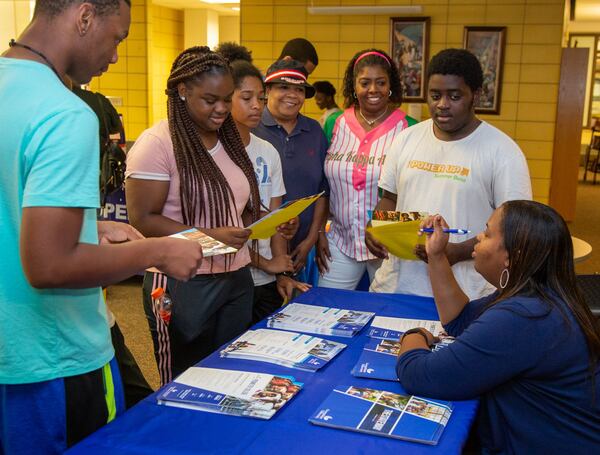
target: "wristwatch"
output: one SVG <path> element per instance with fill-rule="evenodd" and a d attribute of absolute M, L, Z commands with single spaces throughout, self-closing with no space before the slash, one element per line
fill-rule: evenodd
<path fill-rule="evenodd" d="M 402 336 L 400 340 L 401 344 L 403 342 L 402 341 L 407 335 L 412 334 L 416 334 L 414 333 L 421 335 L 424 339 L 425 340 L 428 347 L 431 348 L 432 345 L 429 342 L 427 335 L 424 333 L 422 328 L 413 328 L 406 331 Z"/>

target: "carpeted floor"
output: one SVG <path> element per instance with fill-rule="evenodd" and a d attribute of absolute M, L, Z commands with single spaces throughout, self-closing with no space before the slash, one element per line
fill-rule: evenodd
<path fill-rule="evenodd" d="M 152 343 L 142 306 L 141 293 L 141 277 L 134 277 L 122 283 L 109 287 L 108 292 L 108 303 L 115 315 L 123 333 L 127 344 L 137 361 L 147 380 L 153 388 L 157 388 L 159 384 L 158 374 L 153 354 Z M 575 220 L 569 225 L 572 235 L 582 239 L 591 244 L 594 251 L 588 259 L 576 265 L 577 274 L 585 274 L 600 273 L 600 181 L 598 184 L 584 183 L 579 183 Z"/>

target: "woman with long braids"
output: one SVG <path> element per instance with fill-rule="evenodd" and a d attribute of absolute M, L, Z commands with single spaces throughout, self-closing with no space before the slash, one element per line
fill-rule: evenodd
<path fill-rule="evenodd" d="M 343 93 L 345 98 L 345 112 L 336 120 L 324 167 L 330 188 L 330 213 L 332 220 L 331 231 L 327 234 L 321 229 L 317 244 L 317 262 L 321 275 L 318 286 L 346 289 L 355 289 L 366 270 L 371 278 L 381 263 L 367 248 L 364 240 L 365 227 L 369 220 L 368 214 L 375 206 L 378 200 L 378 180 L 389 146 L 400 132 L 417 122 L 398 108 L 402 101 L 402 89 L 397 68 L 387 53 L 378 49 L 367 49 L 357 53 L 350 61 L 345 72 Z"/>
<path fill-rule="evenodd" d="M 408 393 L 446 400 L 481 399 L 478 426 L 482 454 L 585 454 L 600 453 L 600 329 L 576 284 L 571 237 L 566 223 L 554 209 L 533 201 L 516 200 L 506 202 L 493 212 L 484 231 L 478 235 L 473 255 L 476 271 L 497 290 L 489 296 L 471 301 L 458 285 L 445 252 L 449 235 L 442 230 L 448 227 L 446 221 L 439 215 L 426 219 L 421 226 L 435 229 L 427 238 L 428 271 L 439 316 L 448 334 L 457 337 L 453 344 L 432 353 L 433 335 L 424 328 L 415 328 L 404 333 L 397 368 L 398 378 Z"/>
<path fill-rule="evenodd" d="M 244 219 L 250 222 L 259 218 L 260 202 L 258 188 L 253 168 L 230 113 L 234 86 L 228 63 L 223 57 L 206 47 L 193 47 L 182 52 L 173 63 L 167 85 L 168 121 L 162 121 L 142 133 L 129 153 L 127 161 L 126 192 L 129 217 L 132 224 L 146 236 L 165 236 L 194 227 L 212 237 L 238 249 L 236 254 L 205 258 L 196 276 L 188 282 L 181 282 L 159 273 L 145 273 L 143 288 L 144 306 L 154 343 L 155 354 L 163 384 L 213 351 L 219 346 L 243 332 L 252 320 L 253 282 L 248 266 L 251 258 L 246 244 L 250 231 L 244 228 Z M 171 317 L 168 325 L 158 317 L 150 295 L 156 287 L 165 287 L 173 302 Z"/>

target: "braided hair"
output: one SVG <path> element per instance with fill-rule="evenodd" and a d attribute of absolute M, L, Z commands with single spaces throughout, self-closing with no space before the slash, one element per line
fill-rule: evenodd
<path fill-rule="evenodd" d="M 178 95 L 178 84 L 198 82 L 203 76 L 211 74 L 230 74 L 230 67 L 225 59 L 205 46 L 186 49 L 174 60 L 168 80 L 166 93 L 168 97 L 167 106 L 169 128 L 177 167 L 180 177 L 180 199 L 184 224 L 198 225 L 201 219 L 206 219 L 210 228 L 232 225 L 235 221 L 231 208 L 231 203 L 235 203 L 235 198 L 230 186 L 221 170 L 208 152 L 202 140 L 183 100 Z M 258 186 L 252 165 L 230 113 L 223 124 L 217 131 L 217 136 L 233 163 L 242 170 L 250 185 L 250 197 L 249 205 L 253 222 L 259 218 L 260 202 Z"/>
<path fill-rule="evenodd" d="M 355 90 L 354 86 L 356 78 L 362 69 L 365 67 L 378 65 L 384 69 L 388 76 L 392 93 L 389 97 L 389 102 L 396 106 L 402 105 L 402 95 L 403 91 L 397 66 L 394 63 L 389 55 L 385 51 L 378 49 L 373 48 L 360 51 L 349 61 L 344 77 L 343 86 L 343 95 L 345 99 L 344 107 L 358 106 L 358 100 L 354 97 Z M 356 61 L 359 57 L 368 52 L 376 52 L 385 56 L 391 64 L 389 64 L 380 56 L 374 54 L 365 56 L 356 65 Z"/>

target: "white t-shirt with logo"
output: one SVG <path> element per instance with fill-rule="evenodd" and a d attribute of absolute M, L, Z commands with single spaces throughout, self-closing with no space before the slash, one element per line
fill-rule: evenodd
<path fill-rule="evenodd" d="M 396 210 L 404 212 L 419 211 L 431 214 L 441 214 L 452 228 L 463 228 L 472 231 L 469 235 L 450 235 L 450 242 L 461 242 L 475 236 L 483 230 L 492 212 L 505 201 L 523 199 L 530 200 L 532 196 L 531 184 L 526 159 L 517 144 L 504 133 L 484 121 L 468 136 L 458 141 L 444 141 L 435 137 L 431 118 L 401 132 L 390 148 L 380 176 L 379 187 L 397 195 Z M 371 288 L 372 292 L 400 293 L 433 296 L 426 264 L 420 260 L 403 260 L 390 255 L 390 259 L 384 261 L 374 278 Z M 458 283 L 470 299 L 476 299 L 494 291 L 494 287 L 476 272 L 472 260 L 458 262 L 452 268 Z"/>
<path fill-rule="evenodd" d="M 271 198 L 283 196 L 286 192 L 283 180 L 281 161 L 277 150 L 268 142 L 250 133 L 250 142 L 246 149 L 252 163 L 258 183 L 261 203 L 262 207 L 261 211 L 269 210 Z M 255 286 L 263 285 L 275 281 L 275 276 L 254 267 L 250 267 Z M 259 248 L 259 254 L 266 259 L 272 259 L 271 244 L 271 239 L 258 240 Z"/>

